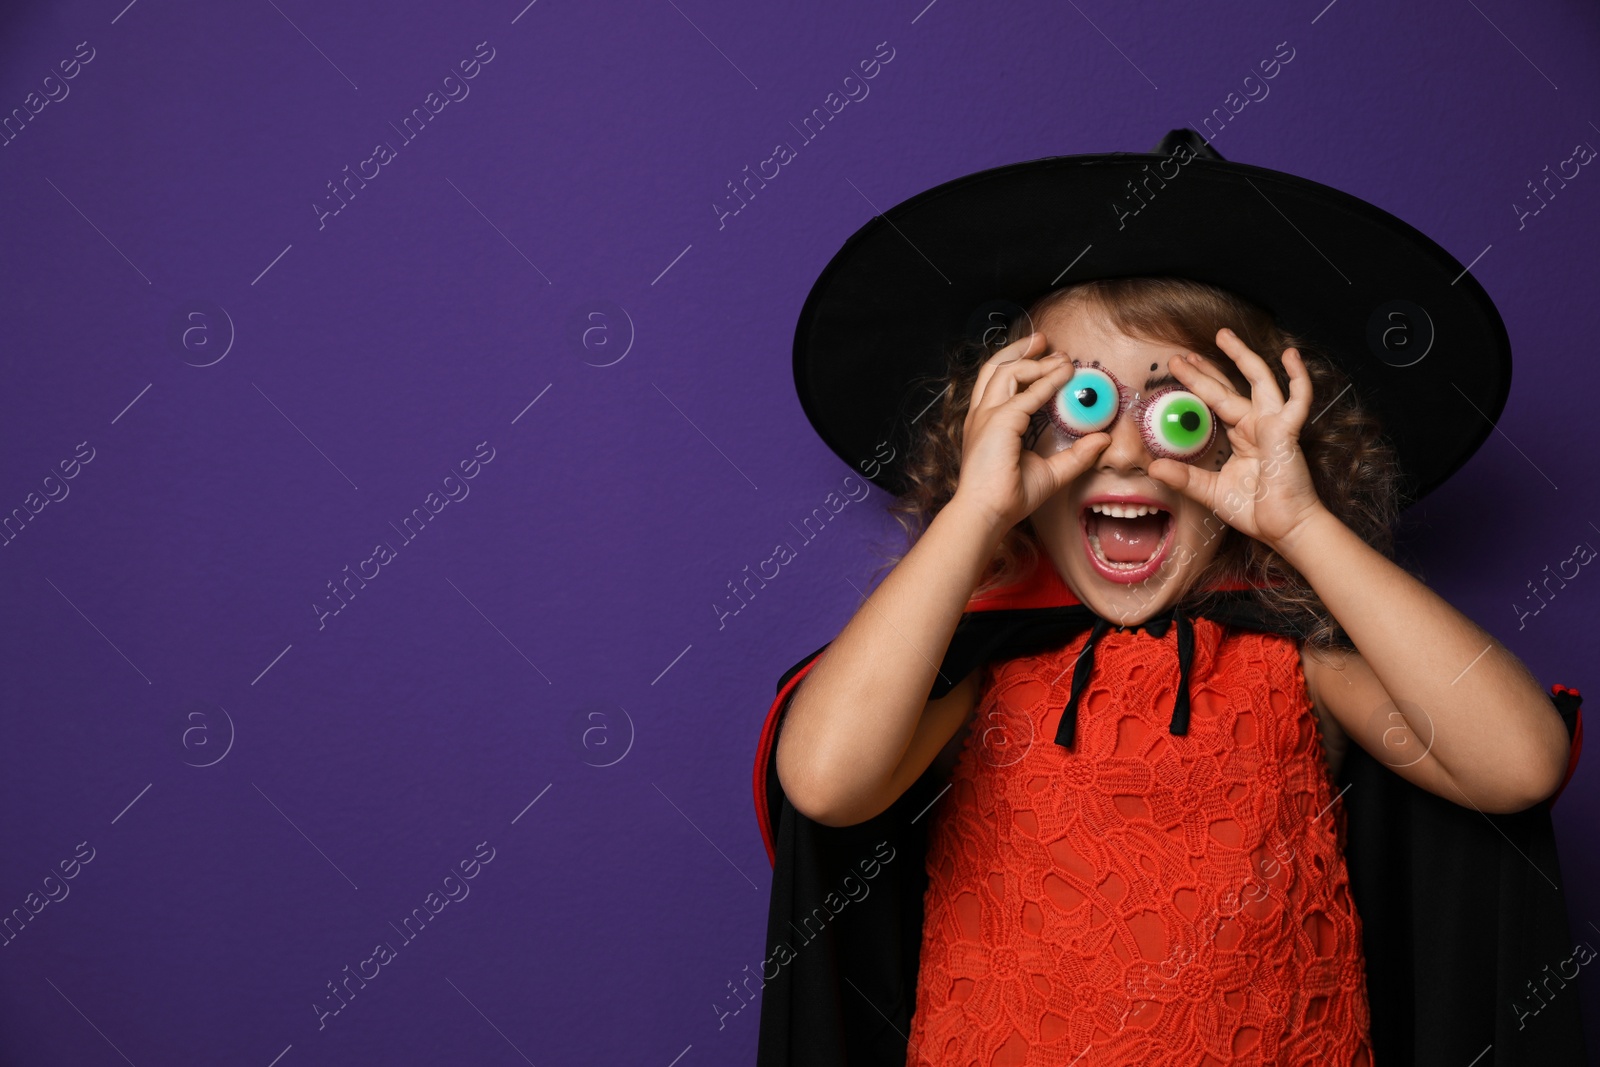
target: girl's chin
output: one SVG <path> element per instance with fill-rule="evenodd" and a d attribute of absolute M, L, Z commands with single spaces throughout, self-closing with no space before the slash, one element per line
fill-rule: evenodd
<path fill-rule="evenodd" d="M 1142 582 L 1132 584 L 1105 579 L 1088 565 L 1061 569 L 1065 583 L 1078 600 L 1108 619 L 1116 621 L 1117 615 L 1138 619 L 1161 613 L 1167 608 L 1174 577 L 1157 574 Z"/>
<path fill-rule="evenodd" d="M 1160 588 L 1132 590 L 1127 585 L 1119 585 L 1092 577 L 1093 585 L 1082 591 L 1074 591 L 1078 599 L 1097 614 L 1116 625 L 1131 626 L 1163 613 L 1169 607 L 1165 581 L 1149 583 Z"/>

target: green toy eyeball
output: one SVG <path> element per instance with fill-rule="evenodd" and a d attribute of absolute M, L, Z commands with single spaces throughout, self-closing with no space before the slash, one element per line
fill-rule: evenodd
<path fill-rule="evenodd" d="M 1216 422 L 1210 410 L 1198 396 L 1175 385 L 1155 394 L 1144 403 L 1141 429 L 1150 452 L 1154 455 L 1182 461 L 1194 459 L 1207 451 L 1215 436 Z"/>

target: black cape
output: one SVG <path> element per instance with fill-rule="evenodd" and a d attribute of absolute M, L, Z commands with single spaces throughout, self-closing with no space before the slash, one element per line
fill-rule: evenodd
<path fill-rule="evenodd" d="M 1374 1061 L 1380 1067 L 1503 1067 L 1580 1065 L 1586 1063 L 1576 976 L 1600 939 L 1571 939 L 1550 809 L 1558 795 L 1521 813 L 1487 814 L 1456 805 L 1407 781 L 1353 744 L 1345 753 L 1338 780 L 1347 813 L 1346 861 L 1354 901 L 1362 921 Z M 927 812 L 946 786 L 950 770 L 937 761 L 885 812 L 858 825 L 831 828 L 800 815 L 783 792 L 776 770 L 776 737 L 791 694 L 826 644 L 784 672 L 762 732 L 754 769 L 754 802 L 773 871 L 763 964 L 757 1067 L 904 1067 L 922 938 Z M 929 698 L 941 697 L 978 665 L 1059 647 L 1099 619 L 1069 594 L 1032 587 L 1025 596 L 971 601 L 958 624 Z M 1281 633 L 1241 592 L 1217 594 L 1201 614 L 1230 626 Z M 1578 691 L 1554 684 L 1551 695 L 1573 742 L 1565 784 L 1576 766 L 1582 735 Z"/>

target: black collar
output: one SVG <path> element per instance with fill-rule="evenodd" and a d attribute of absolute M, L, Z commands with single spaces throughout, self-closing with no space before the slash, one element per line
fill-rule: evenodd
<path fill-rule="evenodd" d="M 1175 605 L 1164 614 L 1152 617 L 1130 627 L 1116 626 L 1118 632 L 1143 629 L 1156 638 L 1163 638 L 1169 628 L 1176 624 L 1179 679 L 1170 722 L 1170 732 L 1175 735 L 1187 735 L 1190 713 L 1188 678 L 1193 659 L 1194 643 L 1193 622 Z M 1070 749 L 1074 743 L 1078 700 L 1092 673 L 1096 643 L 1113 626 L 1108 620 L 1096 615 L 1089 637 L 1077 659 L 1070 691 L 1055 737 L 1056 743 Z"/>
<path fill-rule="evenodd" d="M 972 670 L 991 661 L 1009 659 L 1059 648 L 1087 628 L 1091 634 L 1076 662 L 1072 684 L 1055 739 L 1057 743 L 1070 749 L 1074 743 L 1078 701 L 1093 671 L 1095 643 L 1109 630 L 1132 631 L 1143 629 L 1158 640 L 1176 625 L 1179 680 L 1169 727 L 1173 735 L 1186 735 L 1190 719 L 1189 678 L 1195 643 L 1192 618 L 1203 617 L 1236 628 L 1303 638 L 1304 634 L 1288 622 L 1267 613 L 1250 590 L 1215 591 L 1188 608 L 1181 605 L 1131 626 L 1117 626 L 1080 603 L 1055 607 L 969 611 L 961 617 L 930 695 L 930 700 L 945 695 Z"/>

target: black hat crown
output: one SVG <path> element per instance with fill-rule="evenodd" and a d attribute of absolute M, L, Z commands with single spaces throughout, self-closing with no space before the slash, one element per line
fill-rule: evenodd
<path fill-rule="evenodd" d="M 1267 309 L 1284 329 L 1310 340 L 1347 373 L 1357 398 L 1378 416 L 1400 459 L 1404 503 L 1420 499 L 1458 470 L 1492 432 L 1510 390 L 1510 340 L 1491 298 L 1455 257 L 1405 221 L 1353 195 L 1285 172 L 1228 161 L 1191 128 L 1167 132 L 1151 152 L 1053 156 L 993 168 L 948 181 L 899 203 L 858 228 L 824 267 L 800 310 L 792 365 L 801 406 L 823 441 L 853 469 L 897 496 L 905 487 L 902 462 L 918 423 L 942 392 L 948 349 L 1059 286 L 1089 279 L 1143 275 L 1187 277 L 1229 290 Z"/>

